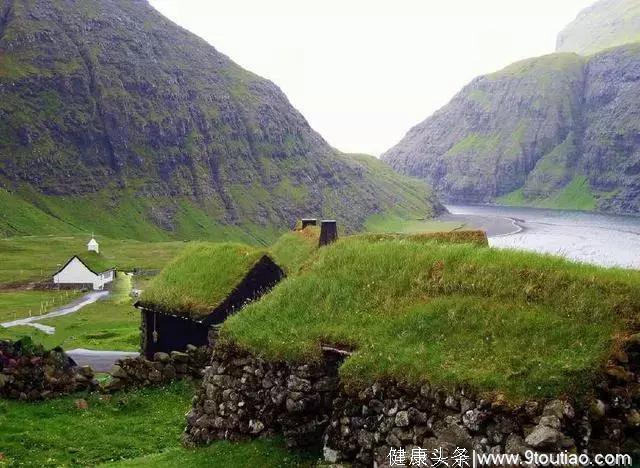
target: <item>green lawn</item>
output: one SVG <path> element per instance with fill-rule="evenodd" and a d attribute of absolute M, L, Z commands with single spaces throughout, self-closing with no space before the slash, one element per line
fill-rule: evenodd
<path fill-rule="evenodd" d="M 86 254 L 86 245 L 91 235 L 69 234 L 71 235 L 49 235 L 0 238 L 0 286 L 20 284 L 48 279 L 72 256 Z M 162 268 L 182 250 L 188 243 L 181 241 L 155 242 L 143 242 L 135 240 L 121 240 L 97 236 L 103 261 L 114 265 L 120 270 L 128 271 L 136 268 L 156 270 Z M 461 224 L 457 223 L 410 219 L 405 216 L 390 214 L 382 214 L 369 217 L 364 229 L 370 232 L 423 232 L 448 231 L 461 228 Z M 241 241 L 242 236 L 229 236 L 229 241 Z M 276 240 L 274 248 L 281 242 Z"/>
<path fill-rule="evenodd" d="M 389 377 L 415 382 L 427 379 L 436 385 L 449 386 L 466 384 L 485 392 L 502 392 L 515 401 L 538 397 L 550 397 L 584 390 L 610 354 L 614 335 L 631 331 L 640 317 L 640 272 L 601 268 L 573 263 L 555 257 L 462 244 L 456 245 L 414 240 L 410 237 L 368 236 L 362 238 L 347 238 L 319 251 L 317 261 L 280 284 L 269 294 L 225 322 L 221 337 L 270 358 L 296 360 L 321 359 L 320 342 L 352 346 L 357 350 L 341 367 L 342 382 L 357 387 L 376 379 Z"/>
<path fill-rule="evenodd" d="M 140 334 L 139 330 L 140 318 L 139 312 L 134 308 L 129 294 L 131 287 L 131 276 L 123 273 L 119 273 L 113 286 L 112 293 L 108 298 L 89 305 L 74 314 L 41 321 L 42 324 L 56 327 L 56 334 L 48 335 L 31 327 L 15 327 L 8 329 L 0 328 L 0 339 L 16 339 L 26 335 L 31 336 L 34 341 L 49 348 L 61 345 L 65 349 L 82 348 L 104 350 L 139 351 Z"/>
<path fill-rule="evenodd" d="M 225 442 L 214 443 L 210 446 L 191 450 L 176 448 L 160 453 L 129 460 L 101 465 L 105 468 L 125 468 L 152 467 L 173 468 L 179 465 L 190 468 L 208 468 L 212 467 L 229 468 L 279 468 L 310 467 L 315 466 L 314 457 L 306 454 L 295 454 L 287 450 L 279 441 L 267 440 L 255 440 L 257 441 L 235 443 Z"/>
<path fill-rule="evenodd" d="M 67 466 L 95 466 L 107 463 L 111 466 L 195 467 L 199 466 L 224 467 L 248 467 L 252 466 L 281 467 L 305 466 L 309 458 L 300 458 L 287 452 L 278 441 L 261 441 L 237 444 L 219 443 L 203 449 L 187 450 L 180 446 L 180 436 L 185 424 L 184 417 L 190 406 L 195 387 L 184 380 L 164 388 L 145 389 L 116 394 L 111 397 L 94 394 L 86 397 L 89 406 L 87 410 L 77 410 L 73 401 L 83 395 L 66 397 L 44 402 L 34 403 L 0 400 L 0 451 L 3 455 L 0 466 L 50 467 Z"/>
<path fill-rule="evenodd" d="M 73 255 L 86 253 L 86 244 L 91 236 L 85 235 L 72 235 L 68 236 L 39 236 L 15 237 L 0 239 L 0 285 L 17 284 L 48 279 Z M 100 244 L 100 252 L 105 261 L 115 265 L 118 269 L 127 271 L 137 267 L 147 269 L 160 269 L 178 253 L 183 249 L 186 244 L 180 241 L 166 242 L 143 242 L 131 240 L 120 240 L 98 237 Z"/>
<path fill-rule="evenodd" d="M 70 302 L 81 294 L 75 291 L 45 291 L 23 290 L 0 290 L 0 322 L 11 321 L 17 319 L 29 317 L 31 311 L 32 316 L 41 315 L 50 311 L 55 308 Z"/>

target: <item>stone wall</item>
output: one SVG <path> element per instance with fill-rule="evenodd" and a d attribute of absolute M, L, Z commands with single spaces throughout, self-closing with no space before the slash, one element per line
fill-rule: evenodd
<path fill-rule="evenodd" d="M 217 345 L 214 349 L 211 365 L 207 368 L 201 389 L 196 396 L 192 410 L 187 416 L 187 427 L 183 438 L 187 445 L 205 444 L 215 440 L 225 439 L 235 441 L 261 436 L 269 436 L 279 433 L 283 434 L 288 447 L 321 446 L 322 436 L 331 416 L 333 402 L 338 392 L 338 380 L 337 371 L 340 360 L 329 356 L 324 363 L 292 364 L 285 362 L 272 362 L 257 358 L 232 346 Z"/>
<path fill-rule="evenodd" d="M 84 390 L 93 390 L 97 388 L 98 384 L 94 377 L 93 371 L 88 367 L 77 367 L 73 361 L 60 349 L 46 350 L 42 347 L 34 345 L 29 339 L 25 338 L 16 342 L 6 341 L 0 341 L 0 397 L 7 398 L 33 401 L 47 399 Z"/>
<path fill-rule="evenodd" d="M 44 290 L 42 291 L 56 290 L 81 291 L 93 291 L 93 283 L 87 283 L 65 284 L 53 283 L 53 278 L 33 284 L 33 290 Z"/>
<path fill-rule="evenodd" d="M 324 457 L 328 462 L 350 461 L 363 466 L 388 466 L 390 449 L 403 448 L 409 455 L 413 448 L 427 449 L 430 453 L 441 448 L 446 456 L 452 456 L 457 448 L 466 449 L 469 454 L 474 450 L 480 453 L 523 453 L 527 450 L 550 450 L 555 452 L 576 449 L 576 441 L 570 432 L 576 422 L 580 422 L 573 407 L 568 401 L 556 400 L 546 403 L 530 402 L 512 409 L 499 400 L 493 401 L 476 398 L 463 391 L 444 392 L 425 385 L 419 387 L 403 386 L 389 381 L 385 386 L 377 383 L 355 394 L 342 393 L 334 403 L 334 412 L 325 435 Z"/>
<path fill-rule="evenodd" d="M 640 456 L 640 334 L 626 341 L 607 364 L 591 395 L 576 401 L 561 399 L 549 401 L 529 401 L 513 407 L 500 397 L 482 398 L 465 389 L 446 391 L 428 385 L 412 386 L 390 381 L 376 383 L 359 391 L 348 391 L 339 384 L 337 373 L 339 358 L 306 365 L 266 361 L 228 345 L 217 345 L 200 390 L 188 415 L 184 441 L 190 445 L 225 439 L 233 441 L 282 433 L 289 447 L 322 446 L 325 460 L 333 463 L 345 461 L 360 466 L 387 466 L 390 448 L 403 448 L 409 454 L 414 447 L 430 450 L 441 448 L 450 455 L 457 447 L 484 453 L 521 453 L 528 451 L 556 453 L 566 450 L 570 453 L 628 453 Z"/>
<path fill-rule="evenodd" d="M 464 389 L 448 392 L 425 385 L 419 386 L 400 385 L 396 382 L 376 383 L 356 393 L 341 392 L 334 402 L 331 421 L 325 434 L 324 457 L 329 462 L 349 461 L 364 466 L 388 466 L 390 449 L 403 448 L 409 454 L 413 448 L 434 449 L 443 448 L 450 456 L 457 447 L 482 453 L 518 453 L 524 456 L 526 451 L 557 453 L 561 452 L 594 454 L 625 453 L 640 457 L 640 335 L 635 335 L 626 341 L 607 364 L 591 395 L 577 400 L 528 401 L 512 407 L 502 398 L 483 399 Z"/>
<path fill-rule="evenodd" d="M 211 360 L 211 348 L 206 346 L 196 347 L 189 344 L 185 352 L 174 351 L 170 353 L 156 352 L 151 360 L 142 356 L 118 360 L 110 371 L 111 379 L 104 388 L 107 391 L 115 391 L 130 388 L 162 385 L 177 379 L 190 378 L 199 379 L 203 377 L 204 370 Z"/>

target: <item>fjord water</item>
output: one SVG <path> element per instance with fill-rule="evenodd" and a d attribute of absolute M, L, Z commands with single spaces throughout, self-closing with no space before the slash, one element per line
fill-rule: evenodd
<path fill-rule="evenodd" d="M 485 225 L 492 220 L 503 225 L 505 218 L 511 220 L 513 229 L 502 232 L 489 232 L 489 242 L 491 246 L 499 248 L 512 248 L 560 255 L 576 261 L 586 262 L 609 267 L 613 266 L 640 269 L 640 217 L 613 215 L 586 212 L 498 206 L 452 205 L 447 207 L 451 214 L 467 220 L 470 224 L 474 224 L 474 219 L 482 221 Z"/>

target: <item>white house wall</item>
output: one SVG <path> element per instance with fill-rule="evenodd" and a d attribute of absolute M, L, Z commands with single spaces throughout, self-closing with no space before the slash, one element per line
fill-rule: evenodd
<path fill-rule="evenodd" d="M 111 270 L 107 271 L 102 274 L 103 278 L 105 284 L 113 281 L 114 279 L 114 270 Z"/>
<path fill-rule="evenodd" d="M 89 270 L 81 261 L 76 258 L 74 258 L 65 268 L 54 276 L 54 284 L 92 284 L 94 289 L 103 289 L 104 282 L 100 277 Z"/>

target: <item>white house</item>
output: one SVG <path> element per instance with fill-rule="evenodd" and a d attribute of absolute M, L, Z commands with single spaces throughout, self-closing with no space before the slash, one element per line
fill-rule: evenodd
<path fill-rule="evenodd" d="M 94 252 L 99 253 L 99 245 L 97 241 L 96 241 L 94 237 L 93 236 L 89 242 L 88 242 L 87 246 L 87 250 L 91 252 Z"/>
<path fill-rule="evenodd" d="M 111 268 L 101 271 L 90 268 L 79 256 L 74 256 L 57 272 L 53 275 L 53 280 L 55 284 L 68 284 L 82 286 L 91 284 L 94 290 L 103 290 L 105 285 L 113 281 L 115 277 L 115 269 Z"/>

